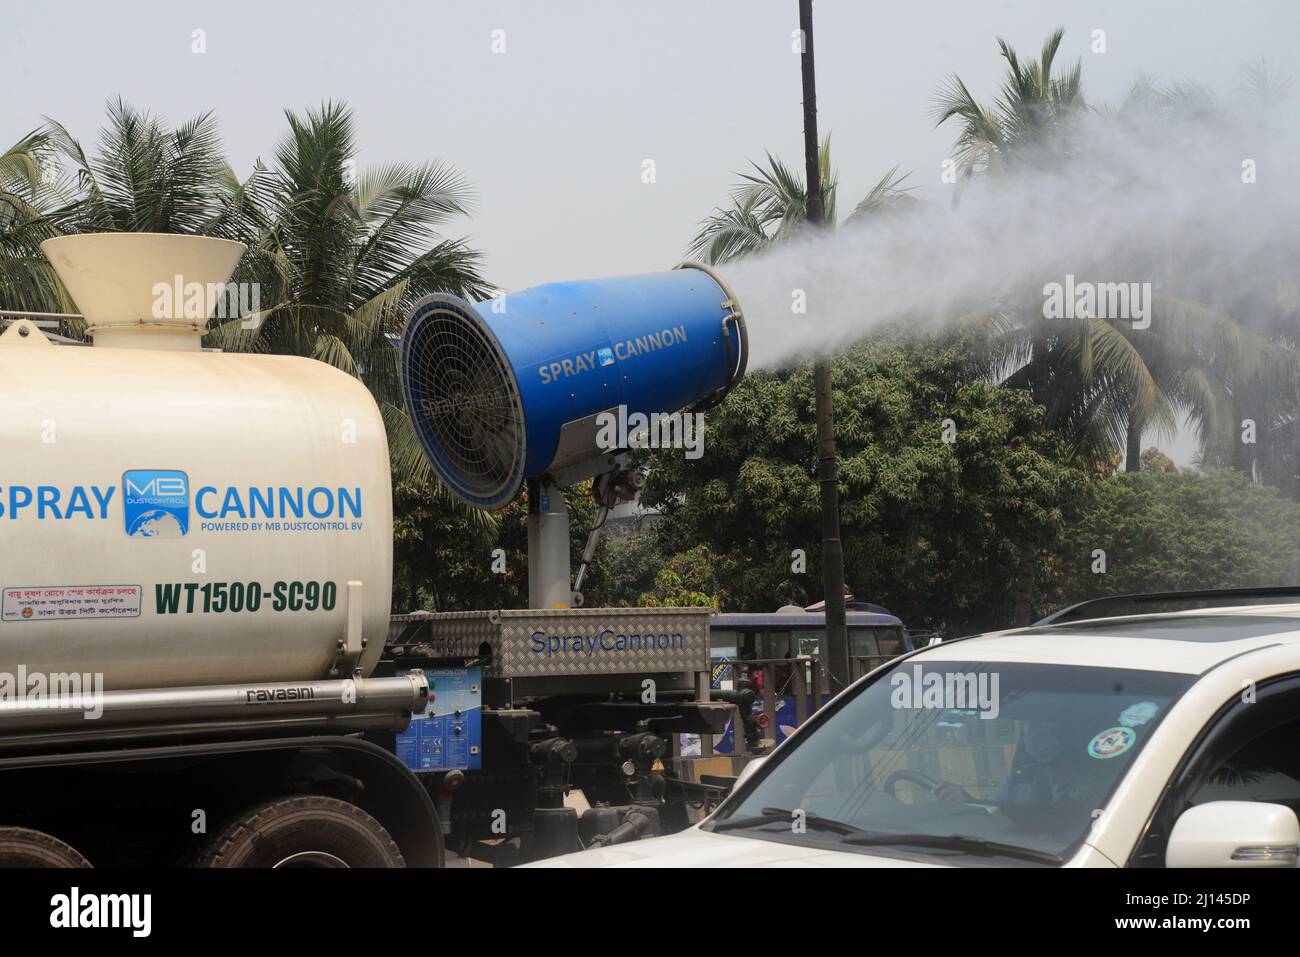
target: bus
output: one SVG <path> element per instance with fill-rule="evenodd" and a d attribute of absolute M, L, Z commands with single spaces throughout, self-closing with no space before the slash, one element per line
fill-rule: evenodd
<path fill-rule="evenodd" d="M 711 684 L 716 689 L 728 692 L 746 686 L 757 694 L 753 710 L 762 734 L 770 746 L 781 741 L 828 699 L 829 682 L 826 667 L 825 616 L 822 603 L 806 608 L 789 604 L 772 613 L 714 613 L 709 626 L 712 663 Z M 883 607 L 866 602 L 848 601 L 845 606 L 849 648 L 849 683 L 896 656 L 913 650 L 913 641 L 902 621 Z M 734 753 L 733 728 L 714 742 L 715 753 Z"/>

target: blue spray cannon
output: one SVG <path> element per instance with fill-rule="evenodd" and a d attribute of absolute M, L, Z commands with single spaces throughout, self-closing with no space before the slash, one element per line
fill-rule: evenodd
<path fill-rule="evenodd" d="M 610 419 L 700 411 L 720 402 L 744 375 L 748 351 L 747 332 L 739 304 L 724 279 L 706 264 L 686 262 L 665 273 L 548 284 L 477 304 L 446 293 L 425 297 L 413 307 L 402 338 L 403 397 L 422 449 L 444 485 L 465 502 L 490 511 L 505 507 L 529 487 L 529 606 L 547 608 L 581 604 L 581 581 L 610 508 L 635 496 L 645 476 L 629 468 L 628 452 L 602 439 L 602 425 Z M 569 583 L 568 519 L 560 489 L 592 478 L 599 511 L 573 588 Z"/>

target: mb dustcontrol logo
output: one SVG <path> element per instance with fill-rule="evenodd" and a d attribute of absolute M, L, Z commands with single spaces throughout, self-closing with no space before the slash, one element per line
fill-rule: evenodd
<path fill-rule="evenodd" d="M 152 538 L 180 538 L 188 532 L 190 507 L 189 483 L 186 472 L 174 470 L 133 470 L 123 473 L 123 492 L 125 531 L 129 537 Z"/>

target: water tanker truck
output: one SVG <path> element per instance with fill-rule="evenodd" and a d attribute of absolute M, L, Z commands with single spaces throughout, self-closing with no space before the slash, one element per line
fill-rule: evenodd
<path fill-rule="evenodd" d="M 392 500 L 386 428 L 372 395 L 357 379 L 311 358 L 204 350 L 212 290 L 223 290 L 245 247 L 203 237 L 109 234 L 52 238 L 43 249 L 79 309 L 90 344 L 53 342 L 31 318 L 14 317 L 0 338 L 0 865 L 183 864 L 210 867 L 441 866 L 446 847 L 501 864 L 679 829 L 722 793 L 679 749 L 681 734 L 711 734 L 747 717 L 752 694 L 710 694 L 707 610 L 582 608 L 581 580 L 608 510 L 634 496 L 642 480 L 623 449 L 597 439 L 601 413 L 671 413 L 719 402 L 744 373 L 747 340 L 739 309 L 721 277 L 697 263 L 648 276 L 546 286 L 482 304 L 436 295 L 415 305 L 404 330 L 402 361 L 407 410 L 430 462 L 451 491 L 473 506 L 496 509 L 529 492 L 529 608 L 392 613 Z M 574 581 L 562 488 L 589 481 L 600 510 Z"/>

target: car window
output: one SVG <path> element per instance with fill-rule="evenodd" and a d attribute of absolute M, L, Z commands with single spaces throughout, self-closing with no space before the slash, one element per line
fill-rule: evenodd
<path fill-rule="evenodd" d="M 835 843 L 839 838 L 823 825 L 797 834 L 773 809 L 839 822 L 842 832 L 972 837 L 1064 855 L 1081 841 L 1112 789 L 1191 678 L 1166 673 L 1042 665 L 944 662 L 938 671 L 910 658 L 884 673 L 817 724 L 789 751 L 779 755 L 715 819 L 773 817 L 772 825 L 735 830 L 748 836 Z"/>
<path fill-rule="evenodd" d="M 1300 814 L 1300 676 L 1288 674 L 1256 685 L 1250 698 L 1239 694 L 1226 702 L 1207 723 L 1185 755 L 1127 862 L 1134 867 L 1164 867 L 1168 837 L 1179 816 L 1189 807 L 1219 800 L 1259 801 L 1282 804 Z"/>
<path fill-rule="evenodd" d="M 1239 749 L 1211 771 L 1204 782 L 1193 794 L 1189 803 L 1195 805 L 1222 800 L 1253 801 L 1283 804 L 1300 813 L 1300 716 L 1296 719 L 1266 731 Z"/>

